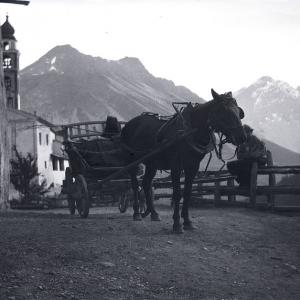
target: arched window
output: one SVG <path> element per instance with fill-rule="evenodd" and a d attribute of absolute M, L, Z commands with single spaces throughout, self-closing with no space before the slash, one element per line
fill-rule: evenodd
<path fill-rule="evenodd" d="M 6 55 L 3 59 L 3 68 L 8 69 L 6 68 L 11 68 L 12 66 L 12 61 L 11 57 L 7 56 Z"/>
<path fill-rule="evenodd" d="M 3 46 L 4 50 L 4 51 L 8 51 L 10 49 L 10 45 L 9 42 L 4 42 Z"/>

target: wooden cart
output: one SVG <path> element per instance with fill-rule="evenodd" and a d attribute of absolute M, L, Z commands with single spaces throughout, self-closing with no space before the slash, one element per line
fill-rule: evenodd
<path fill-rule="evenodd" d="M 80 216 L 84 218 L 88 217 L 90 205 L 104 205 L 113 202 L 117 202 L 119 206 L 120 212 L 125 212 L 131 197 L 131 184 L 129 174 L 125 173 L 106 183 L 105 186 L 101 185 L 101 181 L 110 175 L 124 167 L 124 162 L 119 144 L 119 139 L 117 135 L 106 133 L 106 137 L 103 137 L 105 131 L 106 121 L 100 121 L 96 122 L 86 122 L 63 125 L 64 139 L 64 149 L 68 155 L 69 159 L 69 167 L 66 168 L 65 175 L 65 179 L 63 183 L 63 192 L 67 194 L 70 213 L 74 214 L 77 209 Z M 125 122 L 119 122 L 120 127 L 124 126 Z"/>

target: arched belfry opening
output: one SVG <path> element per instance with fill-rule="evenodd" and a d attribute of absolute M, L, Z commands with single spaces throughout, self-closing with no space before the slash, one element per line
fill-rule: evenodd
<path fill-rule="evenodd" d="M 6 21 L 2 24 L 1 28 L 2 32 L 2 37 L 3 61 L 3 65 L 4 77 L 6 92 L 6 97 L 8 102 L 7 104 L 7 108 L 20 109 L 19 96 L 19 56 L 20 54 L 16 46 L 17 41 L 14 35 L 15 31 L 13 27 L 9 21 L 9 15 L 6 16 Z"/>

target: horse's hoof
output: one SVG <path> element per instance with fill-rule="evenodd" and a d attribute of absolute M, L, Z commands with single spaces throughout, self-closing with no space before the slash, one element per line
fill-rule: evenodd
<path fill-rule="evenodd" d="M 159 215 L 160 214 L 155 213 L 153 214 L 151 214 L 151 221 L 161 221 L 161 219 Z"/>
<path fill-rule="evenodd" d="M 180 225 L 173 225 L 173 233 L 178 234 L 182 234 L 184 232 L 182 226 L 183 225 L 178 224 Z"/>
<path fill-rule="evenodd" d="M 193 222 L 187 222 L 189 223 L 184 223 L 183 225 L 183 229 L 186 230 L 192 231 L 197 229 L 196 228 L 192 223 Z"/>
<path fill-rule="evenodd" d="M 146 210 L 145 212 L 141 214 L 142 218 L 143 218 L 147 217 L 150 213 L 151 211 L 147 209 Z"/>
<path fill-rule="evenodd" d="M 141 221 L 142 219 L 142 217 L 140 213 L 137 213 L 133 215 L 133 220 L 136 221 Z"/>

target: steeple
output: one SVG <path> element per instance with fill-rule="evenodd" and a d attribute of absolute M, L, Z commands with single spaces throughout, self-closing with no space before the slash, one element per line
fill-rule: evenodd
<path fill-rule="evenodd" d="M 2 24 L 1 28 L 2 32 L 2 39 L 7 39 L 16 41 L 16 38 L 14 36 L 15 31 L 11 24 L 9 22 L 9 17 L 10 16 L 6 15 L 6 21 Z"/>
<path fill-rule="evenodd" d="M 6 21 L 2 24 L 1 28 L 2 36 L 2 41 L 1 39 L 3 50 L 3 61 L 4 81 L 6 90 L 7 108 L 20 109 L 19 96 L 19 52 L 16 47 L 17 40 L 14 35 L 15 31 L 13 27 L 9 21 L 9 15 L 6 16 Z"/>

